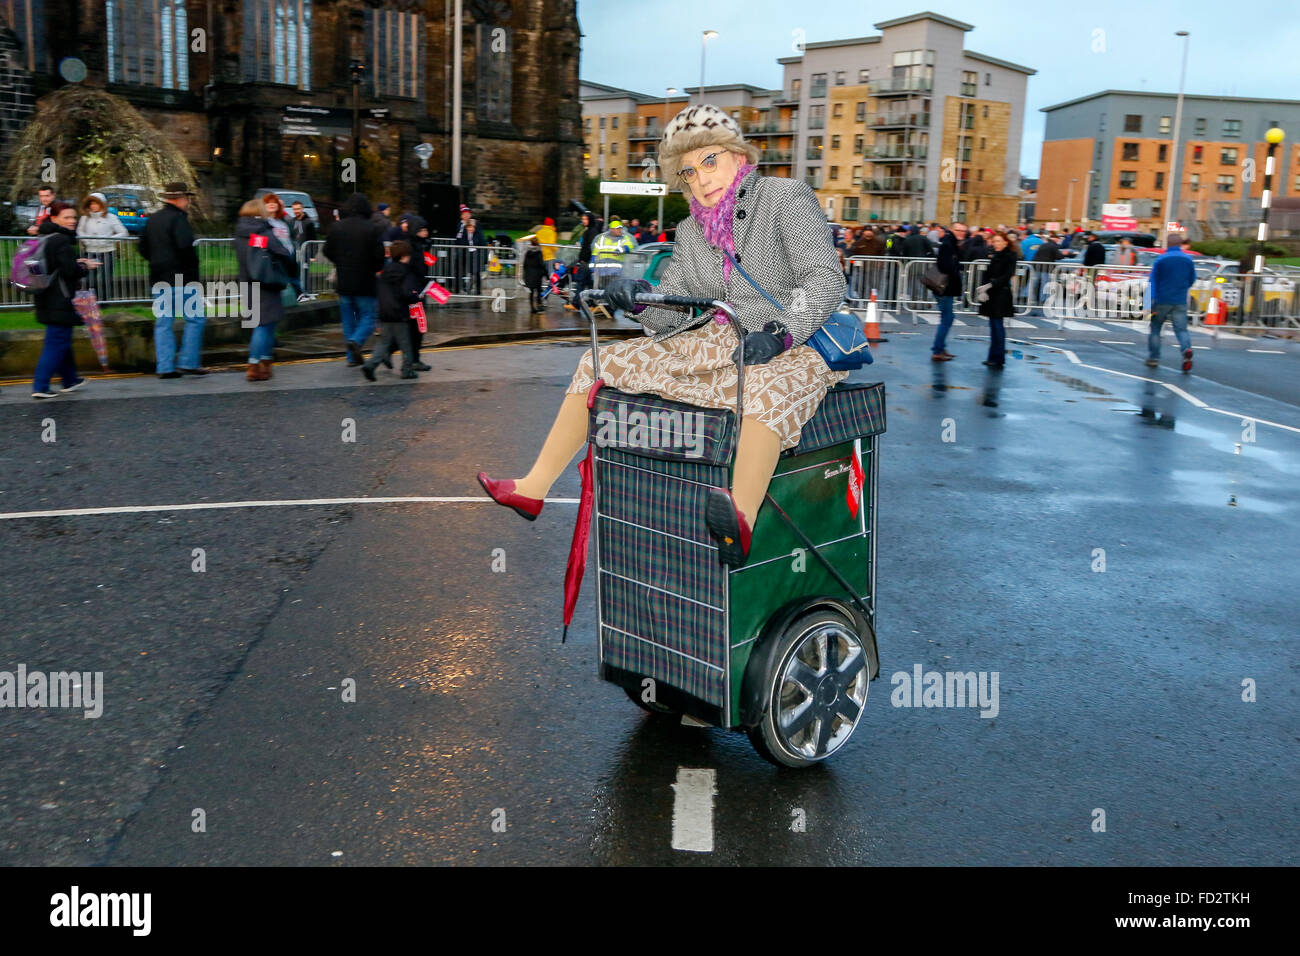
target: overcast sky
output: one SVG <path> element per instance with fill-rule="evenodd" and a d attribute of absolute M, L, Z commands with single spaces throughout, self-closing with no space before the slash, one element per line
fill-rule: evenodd
<path fill-rule="evenodd" d="M 1028 80 L 1026 120 L 1020 166 L 1023 175 L 1038 175 L 1044 122 L 1043 107 L 1107 88 L 1177 93 L 1182 40 L 1173 35 L 1177 29 L 1191 30 L 1187 93 L 1300 99 L 1300 0 L 1252 0 L 1233 4 L 1222 0 L 980 0 L 962 3 L 919 0 L 814 0 L 802 3 L 784 0 L 579 0 L 578 13 L 583 32 L 581 78 L 659 96 L 667 88 L 699 84 L 701 31 L 714 28 L 720 35 L 708 44 L 706 85 L 740 82 L 778 89 L 784 73 L 776 58 L 792 55 L 792 31 L 800 27 L 810 42 L 879 34 L 871 24 L 927 10 L 975 25 L 966 36 L 966 48 L 1037 69 Z"/>

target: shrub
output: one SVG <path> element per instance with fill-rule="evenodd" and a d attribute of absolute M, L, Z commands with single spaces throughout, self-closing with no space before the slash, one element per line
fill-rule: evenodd
<path fill-rule="evenodd" d="M 1256 242 L 1248 239 L 1224 239 L 1220 240 L 1205 240 L 1192 243 L 1192 250 L 1208 256 L 1219 256 L 1234 260 L 1239 260 L 1249 251 L 1255 251 Z M 1264 243 L 1262 251 L 1265 256 L 1279 257 L 1288 255 L 1288 249 L 1271 243 Z"/>

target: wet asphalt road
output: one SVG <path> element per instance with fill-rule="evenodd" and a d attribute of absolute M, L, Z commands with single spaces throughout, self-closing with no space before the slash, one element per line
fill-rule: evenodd
<path fill-rule="evenodd" d="M 559 644 L 561 585 L 574 507 L 555 503 L 532 525 L 491 504 L 328 505 L 0 520 L 1 669 L 104 671 L 104 716 L 94 721 L 66 711 L 0 709 L 0 864 L 417 864 L 436 863 L 867 864 L 1296 864 L 1296 659 L 1299 433 L 1261 424 L 1243 447 L 1240 414 L 1300 427 L 1296 402 L 1162 369 L 1157 372 L 1221 415 L 1146 381 L 1084 368 L 1046 345 L 1024 345 L 1001 375 L 978 365 L 984 342 L 963 335 L 950 344 L 959 361 L 932 366 L 922 335 L 895 334 L 865 376 L 887 382 L 889 429 L 882 442 L 878 578 L 881 669 L 854 740 L 826 767 L 782 772 L 760 760 L 742 734 L 682 727 L 647 716 L 596 676 L 590 573 L 568 644 Z M 515 474 L 532 458 L 580 352 L 576 343 L 438 352 L 424 382 L 365 387 L 338 363 L 281 367 L 273 390 L 253 390 L 231 372 L 184 384 L 122 378 L 40 406 L 6 388 L 0 399 L 0 512 L 147 504 L 415 495 L 482 496 L 473 473 Z M 999 673 L 999 711 L 891 706 L 891 674 L 921 668 Z M 673 783 L 680 767 L 716 770 L 713 854 L 672 850 Z M 1143 377 L 1139 354 L 1084 340 L 1065 342 L 1080 361 Z M 1223 352 L 1215 358 L 1249 381 L 1248 364 L 1295 358 Z M 577 496 L 576 468 L 551 493 Z M 42 419 L 55 419 L 57 442 L 41 443 Z M 356 421 L 356 442 L 340 441 L 345 418 Z M 1090 830 L 1096 808 L 1106 811 L 1106 833 Z M 1242 702 L 1245 679 L 1256 682 L 1258 701 Z"/>

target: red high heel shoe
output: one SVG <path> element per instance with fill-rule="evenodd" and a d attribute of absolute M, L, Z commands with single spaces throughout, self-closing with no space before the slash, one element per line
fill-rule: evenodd
<path fill-rule="evenodd" d="M 542 509 L 545 500 L 527 497 L 514 493 L 515 483 L 512 479 L 496 480 L 492 479 L 481 471 L 477 476 L 477 480 L 487 493 L 499 504 L 509 507 L 528 520 L 535 520 Z"/>
<path fill-rule="evenodd" d="M 740 567 L 746 563 L 750 549 L 752 533 L 746 519 L 737 507 L 731 492 L 720 488 L 713 488 L 708 491 L 706 507 L 706 526 L 717 543 L 721 563 L 734 567 Z"/>

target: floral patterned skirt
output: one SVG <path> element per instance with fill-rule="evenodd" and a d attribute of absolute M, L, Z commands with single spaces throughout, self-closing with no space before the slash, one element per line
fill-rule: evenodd
<path fill-rule="evenodd" d="M 652 393 L 664 398 L 710 408 L 736 409 L 736 369 L 730 358 L 739 341 L 732 327 L 711 321 L 656 343 L 651 336 L 614 342 L 600 348 L 601 376 L 605 384 L 630 393 Z M 828 388 L 847 377 L 848 372 L 831 371 L 817 351 L 807 345 L 795 347 L 764 364 L 745 366 L 744 415 L 755 419 L 779 436 L 783 451 L 798 444 L 803 426 L 815 414 Z M 585 351 L 566 394 L 587 392 L 594 382 L 590 349 Z"/>

